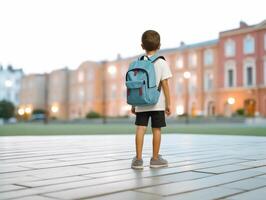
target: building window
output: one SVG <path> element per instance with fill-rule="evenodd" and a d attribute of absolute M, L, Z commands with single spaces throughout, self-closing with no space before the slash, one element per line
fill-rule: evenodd
<path fill-rule="evenodd" d="M 253 60 L 248 60 L 244 62 L 244 71 L 243 69 L 244 73 L 243 75 L 244 77 L 244 85 L 247 86 L 251 86 L 255 85 L 256 81 L 256 76 L 255 65 L 255 61 Z"/>
<path fill-rule="evenodd" d="M 89 81 L 93 80 L 94 74 L 94 72 L 93 68 L 89 68 L 87 73 L 87 77 L 88 81 Z"/>
<path fill-rule="evenodd" d="M 230 69 L 227 71 L 228 75 L 228 85 L 229 87 L 233 87 L 234 85 L 234 80 L 233 75 L 234 77 L 234 71 L 231 69 Z"/>
<path fill-rule="evenodd" d="M 110 76 L 114 78 L 117 72 L 117 67 L 114 65 L 110 65 L 110 67 L 109 65 L 107 69 L 108 75 L 112 75 Z"/>
<path fill-rule="evenodd" d="M 109 92 L 110 96 L 109 95 L 110 99 L 116 99 L 117 97 L 117 92 L 116 94 L 117 88 L 118 87 L 114 84 L 112 84 L 111 87 L 110 94 Z"/>
<path fill-rule="evenodd" d="M 266 59 L 265 57 L 264 64 L 264 83 L 266 86 Z"/>
<path fill-rule="evenodd" d="M 177 75 L 176 82 L 176 92 L 177 96 L 183 94 L 183 87 L 184 87 L 183 83 L 183 79 L 182 75 Z"/>
<path fill-rule="evenodd" d="M 244 52 L 245 54 L 249 54 L 254 53 L 255 47 L 255 40 L 251 35 L 250 37 L 249 35 L 245 37 L 244 40 L 244 46 L 243 44 L 244 48 Z"/>
<path fill-rule="evenodd" d="M 205 91 L 209 91 L 212 90 L 213 86 L 213 76 L 212 72 L 205 72 L 204 81 L 204 89 Z"/>
<path fill-rule="evenodd" d="M 88 84 L 87 89 L 87 100 L 93 100 L 94 95 L 92 94 L 94 93 L 93 86 L 92 84 Z"/>
<path fill-rule="evenodd" d="M 79 91 L 79 101 L 81 101 L 81 103 L 84 99 L 84 94 L 85 96 L 83 88 L 80 88 Z"/>
<path fill-rule="evenodd" d="M 204 65 L 212 65 L 213 63 L 213 51 L 209 49 L 210 50 L 205 50 L 204 53 Z"/>
<path fill-rule="evenodd" d="M 266 52 L 266 32 L 264 35 L 264 49 Z"/>
<path fill-rule="evenodd" d="M 190 67 L 195 67 L 197 64 L 197 57 L 196 53 L 190 53 L 189 56 L 189 61 L 188 59 L 189 63 L 188 61 Z"/>
<path fill-rule="evenodd" d="M 227 57 L 231 57 L 235 56 L 235 42 L 231 39 L 229 39 L 229 40 L 225 42 L 225 49 L 224 47 L 225 51 L 225 56 Z"/>
<path fill-rule="evenodd" d="M 192 73 L 190 78 L 189 81 L 189 93 L 194 94 L 192 93 L 196 93 L 197 87 L 197 77 L 195 73 Z"/>
<path fill-rule="evenodd" d="M 179 69 L 183 68 L 183 57 L 182 56 L 178 56 L 177 60 L 176 61 L 176 67 Z"/>
<path fill-rule="evenodd" d="M 229 61 L 231 62 L 227 62 L 225 66 L 225 72 L 224 79 L 225 77 L 224 84 L 225 82 L 225 87 L 235 87 L 236 85 L 236 71 L 235 62 Z"/>
<path fill-rule="evenodd" d="M 81 71 L 79 72 L 78 73 L 78 82 L 80 83 L 84 81 L 84 75 L 82 71 Z"/>

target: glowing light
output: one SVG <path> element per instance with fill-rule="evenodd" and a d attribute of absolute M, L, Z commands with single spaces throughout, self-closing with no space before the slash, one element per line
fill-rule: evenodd
<path fill-rule="evenodd" d="M 20 116 L 24 115 L 25 112 L 23 108 L 19 108 L 21 109 L 18 109 L 18 113 Z"/>
<path fill-rule="evenodd" d="M 227 100 L 227 103 L 231 105 L 233 105 L 235 102 L 235 98 L 231 97 L 230 96 Z"/>
<path fill-rule="evenodd" d="M 57 113 L 59 110 L 58 106 L 55 106 L 55 105 L 51 107 L 51 111 L 54 113 Z"/>
<path fill-rule="evenodd" d="M 26 109 L 25 107 L 25 112 L 26 114 L 30 114 L 32 111 L 33 110 L 29 107 L 27 107 Z"/>
<path fill-rule="evenodd" d="M 108 74 L 109 73 L 112 75 L 116 74 L 117 70 L 116 66 L 112 65 L 110 67 L 109 65 L 107 72 L 108 70 Z"/>
<path fill-rule="evenodd" d="M 6 80 L 5 82 L 5 86 L 8 87 L 12 87 L 13 83 L 11 80 Z"/>
<path fill-rule="evenodd" d="M 185 71 L 183 75 L 185 79 L 189 79 L 191 77 L 191 73 L 188 71 L 186 71 L 186 73 Z"/>
<path fill-rule="evenodd" d="M 176 113 L 177 115 L 181 115 L 184 114 L 184 106 L 180 105 L 178 106 L 176 106 Z"/>

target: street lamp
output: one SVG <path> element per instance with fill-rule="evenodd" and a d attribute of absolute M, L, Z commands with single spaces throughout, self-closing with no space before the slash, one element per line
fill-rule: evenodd
<path fill-rule="evenodd" d="M 185 71 L 183 74 L 183 76 L 186 81 L 186 101 L 185 99 L 186 105 L 186 121 L 185 121 L 187 125 L 189 122 L 189 78 L 191 77 L 191 73 L 189 71 Z"/>

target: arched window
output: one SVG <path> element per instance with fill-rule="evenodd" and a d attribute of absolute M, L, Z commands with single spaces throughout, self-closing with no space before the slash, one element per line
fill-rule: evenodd
<path fill-rule="evenodd" d="M 256 83 L 256 74 L 255 61 L 250 59 L 245 61 L 244 61 L 243 78 L 244 82 L 244 86 L 254 86 Z"/>
<path fill-rule="evenodd" d="M 213 73 L 211 71 L 207 72 L 209 71 L 205 72 L 204 81 L 204 89 L 205 91 L 209 91 L 213 89 Z"/>
<path fill-rule="evenodd" d="M 230 61 L 226 63 L 225 66 L 224 79 L 225 77 L 224 83 L 225 87 L 235 87 L 236 85 L 236 69 L 235 62 L 231 61 Z"/>
<path fill-rule="evenodd" d="M 245 54 L 249 54 L 254 53 L 255 49 L 255 41 L 254 37 L 250 36 L 251 35 L 247 35 L 244 39 L 244 46 L 243 44 L 244 48 L 244 52 Z"/>
<path fill-rule="evenodd" d="M 235 42 L 231 39 L 230 39 L 225 42 L 224 51 L 226 52 L 224 52 L 226 57 L 231 57 L 235 56 Z"/>

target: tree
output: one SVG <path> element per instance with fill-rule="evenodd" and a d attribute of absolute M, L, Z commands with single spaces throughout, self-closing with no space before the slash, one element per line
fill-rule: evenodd
<path fill-rule="evenodd" d="M 14 117 L 15 111 L 15 107 L 12 102 L 6 101 L 7 100 L 3 100 L 1 101 L 0 102 L 0 118 L 2 118 L 6 120 L 7 120 L 12 117 Z"/>

